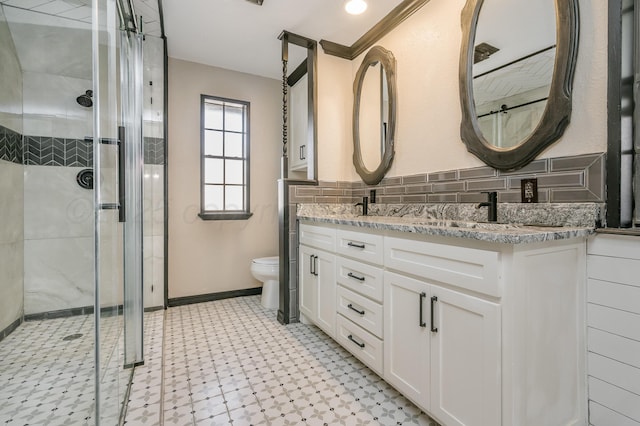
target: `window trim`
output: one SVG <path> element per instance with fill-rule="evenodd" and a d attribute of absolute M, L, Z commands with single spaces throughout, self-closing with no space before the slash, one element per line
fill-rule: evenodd
<path fill-rule="evenodd" d="M 200 213 L 197 215 L 203 220 L 248 220 L 253 214 L 250 209 L 250 102 L 240 100 L 209 95 L 201 94 L 200 101 Z M 232 103 L 242 105 L 246 108 L 246 126 L 244 130 L 245 136 L 243 150 L 246 167 L 244 171 L 244 185 L 245 189 L 244 200 L 244 210 L 222 211 L 204 210 L 205 174 L 205 140 L 205 105 L 207 100 L 212 100 L 227 103 Z M 222 158 L 226 158 L 223 154 Z"/>

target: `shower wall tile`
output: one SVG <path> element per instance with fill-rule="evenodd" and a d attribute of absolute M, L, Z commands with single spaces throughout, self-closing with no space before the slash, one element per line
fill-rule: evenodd
<path fill-rule="evenodd" d="M 99 242 L 101 251 L 100 258 L 101 267 L 99 272 L 100 274 L 100 299 L 102 306 L 110 306 L 121 305 L 123 301 L 123 227 L 121 223 L 118 223 L 118 210 L 106 210 L 101 213 L 100 217 L 102 221 L 101 226 L 101 234 Z"/>
<path fill-rule="evenodd" d="M 24 309 L 26 315 L 92 305 L 94 300 L 93 248 L 94 250 L 93 238 L 55 238 L 57 239 L 26 240 L 24 244 L 25 261 L 24 268 Z"/>
<path fill-rule="evenodd" d="M 4 13 L 4 9 L 0 6 L 0 59 L 2 72 L 0 78 L 0 96 L 2 103 L 0 110 L 0 220 L 3 224 L 0 228 L 0 331 L 4 330 L 23 316 L 23 214 L 24 210 L 23 199 L 22 163 L 23 103 L 23 80 L 21 67 L 10 31 Z"/>
<path fill-rule="evenodd" d="M 18 241 L 9 243 L 0 243 L 0 284 L 0 324 L 0 331 L 5 329 L 17 319 L 22 317 L 24 309 L 23 298 L 24 287 L 23 276 L 23 260 L 24 252 L 23 241 Z"/>
<path fill-rule="evenodd" d="M 144 254 L 143 259 L 143 299 L 145 308 L 163 306 L 164 300 L 164 238 L 161 236 L 145 236 L 143 239 L 143 250 Z"/>
<path fill-rule="evenodd" d="M 22 69 L 8 24 L 4 14 L 4 10 L 0 7 L 0 55 L 2 66 L 2 75 L 0 79 L 0 97 L 2 100 L 2 105 L 0 115 L 0 126 L 4 126 L 9 128 L 18 133 L 22 133 L 23 82 Z"/>
<path fill-rule="evenodd" d="M 89 75 L 86 79 L 46 73 L 24 71 L 23 76 L 23 93 L 24 99 L 23 103 L 24 125 L 23 135 L 44 135 L 74 139 L 81 139 L 92 135 L 93 121 L 93 109 L 80 106 L 76 101 L 77 97 L 93 87 Z"/>
<path fill-rule="evenodd" d="M 93 208 L 93 191 L 81 188 L 76 181 L 76 175 L 83 168 L 71 167 L 56 167 L 32 166 L 26 165 L 24 173 L 24 217 L 25 239 L 29 240 L 50 238 L 77 237 L 89 237 L 93 236 L 94 213 Z"/>
<path fill-rule="evenodd" d="M 164 235 L 164 169 L 163 165 L 152 165 L 146 164 L 144 167 L 143 182 L 144 204 L 144 216 L 143 221 L 144 229 L 143 231 L 145 236 L 160 236 Z"/>
<path fill-rule="evenodd" d="M 0 217 L 2 221 L 2 226 L 0 226 L 0 243 L 12 243 L 22 241 L 24 237 L 23 234 L 24 224 L 23 220 L 24 214 L 24 195 L 23 172 L 24 166 L 10 162 L 0 160 Z"/>

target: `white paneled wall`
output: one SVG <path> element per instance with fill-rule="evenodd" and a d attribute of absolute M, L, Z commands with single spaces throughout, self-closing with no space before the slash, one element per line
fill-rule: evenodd
<path fill-rule="evenodd" d="M 588 349 L 588 373 L 590 424 L 594 426 L 640 426 L 640 237 L 600 234 L 590 238 L 588 246 L 588 282 L 587 295 Z"/>

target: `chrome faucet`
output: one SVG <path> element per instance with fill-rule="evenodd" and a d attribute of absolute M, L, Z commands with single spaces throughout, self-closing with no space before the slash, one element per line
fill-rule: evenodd
<path fill-rule="evenodd" d="M 367 216 L 368 214 L 368 197 L 363 195 L 362 202 L 356 203 L 355 206 L 362 206 L 362 214 L 363 216 Z"/>
<path fill-rule="evenodd" d="M 497 222 L 497 192 L 493 191 L 494 192 L 485 192 L 488 196 L 488 201 L 479 203 L 476 208 L 484 207 L 488 207 L 487 218 L 488 222 Z"/>

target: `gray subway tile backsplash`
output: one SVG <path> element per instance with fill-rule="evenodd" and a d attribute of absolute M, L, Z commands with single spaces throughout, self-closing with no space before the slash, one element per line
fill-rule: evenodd
<path fill-rule="evenodd" d="M 587 155 L 574 156 L 568 157 L 564 157 L 554 158 L 550 159 L 550 171 L 553 172 L 573 170 L 579 170 L 587 168 L 595 162 L 601 160 L 603 156 L 599 154 L 589 154 Z"/>
<path fill-rule="evenodd" d="M 356 200 L 369 195 L 369 189 L 378 189 L 378 203 L 469 202 L 473 203 L 483 201 L 486 196 L 481 191 L 498 191 L 499 202 L 520 202 L 520 182 L 522 178 L 538 178 L 538 202 L 605 202 L 604 179 L 605 154 L 599 153 L 569 157 L 536 160 L 520 170 L 509 172 L 500 172 L 489 167 L 481 167 L 387 178 L 377 185 L 367 185 L 360 181 L 354 182 L 331 182 L 331 188 L 342 188 L 342 196 L 327 196 L 322 182 L 317 187 L 297 186 L 296 197 L 292 198 L 291 203 L 330 203 Z"/>

